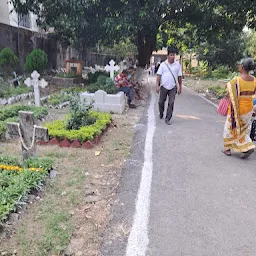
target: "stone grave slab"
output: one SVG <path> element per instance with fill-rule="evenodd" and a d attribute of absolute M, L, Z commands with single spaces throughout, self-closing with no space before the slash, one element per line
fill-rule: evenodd
<path fill-rule="evenodd" d="M 125 109 L 127 101 L 125 94 L 123 92 L 119 92 L 116 94 L 107 94 L 105 91 L 101 90 L 96 91 L 98 92 L 93 93 L 89 93 L 85 92 L 80 94 L 80 99 L 89 103 L 93 101 L 93 109 L 98 111 L 105 112 L 111 112 L 119 114 L 123 113 Z"/>
<path fill-rule="evenodd" d="M 33 112 L 21 111 L 19 111 L 19 119 L 20 119 L 19 123 L 7 123 L 7 132 L 10 138 L 19 138 L 21 142 L 22 155 L 23 159 L 24 160 L 32 157 L 36 155 L 36 140 L 44 141 L 48 141 L 49 137 L 48 136 L 48 129 L 46 128 L 35 125 L 35 120 Z"/>

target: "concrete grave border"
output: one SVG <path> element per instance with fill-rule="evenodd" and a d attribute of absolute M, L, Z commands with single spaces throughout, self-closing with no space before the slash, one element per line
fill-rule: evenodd
<path fill-rule="evenodd" d="M 97 111 L 121 114 L 123 113 L 126 107 L 127 102 L 127 98 L 123 92 L 119 92 L 116 94 L 108 94 L 104 91 L 103 90 L 99 90 L 94 93 L 92 93 L 84 92 L 80 94 L 80 99 L 85 101 L 89 103 L 93 101 L 93 109 Z"/>

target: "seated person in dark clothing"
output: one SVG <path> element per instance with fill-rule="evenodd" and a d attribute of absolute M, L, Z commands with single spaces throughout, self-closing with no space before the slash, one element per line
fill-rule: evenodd
<path fill-rule="evenodd" d="M 124 71 L 116 76 L 114 80 L 115 86 L 120 90 L 118 91 L 122 91 L 127 95 L 128 99 L 128 104 L 130 108 L 136 108 L 135 104 L 134 103 L 134 89 L 131 83 L 129 83 L 128 78 L 128 72 L 129 71 L 125 70 Z"/>

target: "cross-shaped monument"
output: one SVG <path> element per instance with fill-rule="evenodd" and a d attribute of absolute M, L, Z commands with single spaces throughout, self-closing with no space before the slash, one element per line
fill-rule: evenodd
<path fill-rule="evenodd" d="M 48 129 L 43 127 L 37 126 L 35 124 L 35 120 L 33 112 L 21 111 L 19 111 L 19 123 L 7 123 L 7 130 L 10 137 L 11 138 L 20 138 L 21 143 L 23 160 L 33 157 L 36 153 L 36 140 L 47 141 L 49 140 L 48 133 Z"/>
<path fill-rule="evenodd" d="M 40 75 L 37 71 L 33 71 L 32 75 L 31 73 L 32 80 L 31 78 L 27 78 L 25 81 L 25 83 L 28 87 L 33 86 L 34 88 L 35 105 L 38 107 L 40 107 L 40 92 L 39 87 L 45 88 L 48 84 L 44 79 L 39 80 Z"/>
<path fill-rule="evenodd" d="M 119 66 L 115 66 L 115 62 L 113 59 L 108 63 L 110 64 L 105 66 L 105 70 L 110 73 L 110 77 L 111 77 L 113 81 L 114 79 L 114 71 L 118 71 L 119 70 Z"/>
<path fill-rule="evenodd" d="M 14 70 L 13 75 L 14 75 L 14 79 L 13 79 L 9 82 L 11 83 L 15 86 L 20 85 L 20 80 L 21 80 L 23 76 L 20 76 L 18 77 L 16 72 Z"/>

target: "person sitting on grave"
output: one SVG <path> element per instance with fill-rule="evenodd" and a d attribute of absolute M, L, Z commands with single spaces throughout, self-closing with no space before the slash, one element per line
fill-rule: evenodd
<path fill-rule="evenodd" d="M 135 94 L 136 99 L 140 100 L 144 100 L 143 99 L 140 94 L 141 87 L 138 81 L 135 80 L 135 76 L 136 70 L 135 68 L 131 66 L 131 67 L 128 68 L 128 81 L 130 82 L 134 89 L 136 96 Z"/>
<path fill-rule="evenodd" d="M 125 70 L 123 72 L 119 74 L 115 77 L 114 82 L 115 86 L 120 90 L 118 91 L 122 91 L 127 95 L 128 99 L 128 104 L 130 108 L 136 108 L 135 104 L 134 103 L 134 89 L 131 83 L 129 83 L 128 78 L 128 72 L 129 71 Z"/>

